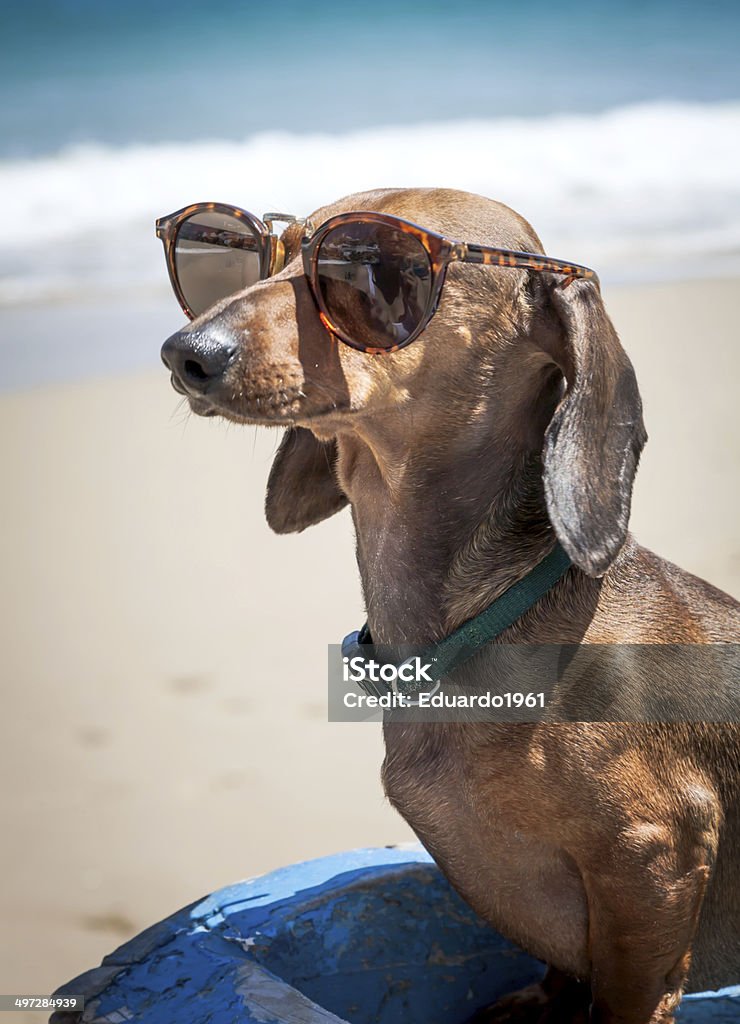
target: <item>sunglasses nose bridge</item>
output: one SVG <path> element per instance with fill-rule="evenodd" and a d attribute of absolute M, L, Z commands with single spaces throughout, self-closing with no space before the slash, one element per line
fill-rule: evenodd
<path fill-rule="evenodd" d="M 274 235 L 271 235 L 272 252 L 271 267 L 271 276 L 278 273 L 285 267 L 285 247 L 282 241 Z"/>

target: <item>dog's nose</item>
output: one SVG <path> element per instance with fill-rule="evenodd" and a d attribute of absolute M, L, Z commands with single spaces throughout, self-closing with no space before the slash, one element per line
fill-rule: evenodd
<path fill-rule="evenodd" d="M 196 331 L 182 330 L 172 335 L 162 346 L 161 357 L 165 365 L 173 374 L 176 380 L 187 392 L 205 393 L 210 385 L 222 377 L 233 360 L 238 346 L 231 340 L 211 331 Z"/>

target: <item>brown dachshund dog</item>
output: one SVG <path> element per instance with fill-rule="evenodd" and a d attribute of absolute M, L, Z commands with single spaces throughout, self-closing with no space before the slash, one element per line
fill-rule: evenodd
<path fill-rule="evenodd" d="M 513 269 L 452 264 L 438 311 L 418 342 L 390 355 L 372 356 L 335 342 L 320 320 L 298 257 L 302 229 L 294 224 L 282 235 L 288 258 L 282 272 L 218 303 L 166 343 L 162 356 L 195 413 L 287 429 L 268 480 L 267 521 L 277 533 L 304 530 L 350 503 L 369 625 L 376 642 L 437 642 L 487 606 L 545 556 L 558 538 L 574 565 L 502 638 L 515 643 L 639 644 L 737 642 L 740 608 L 730 597 L 640 547 L 627 531 L 634 474 L 645 438 L 636 378 L 593 282 L 579 279 L 562 288 L 555 277 Z M 740 983 L 740 726 L 717 723 L 592 723 L 445 723 L 385 726 L 384 789 L 459 892 L 491 925 L 549 966 L 543 982 L 482 1011 L 485 1021 L 670 1023 L 682 992 Z M 519 250 L 542 251 L 530 224 L 504 205 L 455 190 L 381 190 L 352 196 L 312 214 L 314 225 L 339 212 L 371 210 L 391 213 L 453 238 Z"/>

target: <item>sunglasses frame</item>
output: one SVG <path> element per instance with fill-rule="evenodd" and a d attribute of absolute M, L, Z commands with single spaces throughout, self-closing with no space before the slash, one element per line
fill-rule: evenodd
<path fill-rule="evenodd" d="M 301 251 L 304 271 L 322 322 L 328 331 L 342 342 L 355 349 L 371 355 L 388 354 L 399 350 L 414 341 L 428 324 L 437 309 L 451 255 L 453 243 L 442 236 L 428 231 L 412 223 L 388 214 L 369 212 L 338 214 L 320 225 L 313 235 L 302 240 Z M 426 253 L 432 277 L 428 300 L 420 324 L 402 343 L 387 347 L 367 346 L 350 337 L 334 324 L 321 294 L 318 269 L 320 248 L 327 235 L 337 227 L 357 223 L 373 223 L 392 227 L 417 239 Z"/>
<path fill-rule="evenodd" d="M 169 278 L 178 302 L 189 319 L 194 320 L 198 315 L 191 310 L 181 289 L 176 266 L 176 245 L 181 228 L 190 217 L 199 212 L 218 213 L 243 221 L 248 225 L 257 240 L 260 263 L 260 280 L 268 278 L 279 271 L 284 263 L 285 253 L 283 244 L 273 230 L 273 221 L 291 223 L 297 220 L 292 215 L 276 213 L 265 214 L 262 220 L 250 212 L 228 204 L 209 202 L 202 202 L 189 205 L 156 221 L 156 234 L 163 242 Z"/>
<path fill-rule="evenodd" d="M 428 325 L 437 310 L 450 263 L 458 262 L 564 275 L 563 288 L 577 278 L 591 280 L 599 288 L 599 280 L 596 272 L 585 266 L 540 254 L 456 241 L 390 214 L 370 211 L 348 212 L 331 217 L 314 230 L 309 221 L 302 221 L 289 214 L 266 213 L 263 220 L 240 208 L 221 203 L 196 203 L 156 221 L 156 234 L 163 241 L 169 276 L 176 296 L 183 310 L 191 320 L 198 316 L 191 311 L 180 288 L 175 262 L 176 243 L 181 226 L 192 215 L 200 211 L 221 213 L 245 221 L 258 239 L 260 259 L 260 279 L 268 278 L 283 268 L 285 257 L 283 243 L 273 231 L 273 221 L 303 224 L 307 230 L 300 243 L 303 269 L 321 320 L 327 330 L 340 341 L 356 350 L 372 355 L 384 355 L 398 351 L 415 341 Z M 415 237 L 426 253 L 432 277 L 428 300 L 420 323 L 403 342 L 389 347 L 376 347 L 364 345 L 343 332 L 333 322 L 321 294 L 318 269 L 321 244 L 329 233 L 335 228 L 354 223 L 382 224 Z"/>

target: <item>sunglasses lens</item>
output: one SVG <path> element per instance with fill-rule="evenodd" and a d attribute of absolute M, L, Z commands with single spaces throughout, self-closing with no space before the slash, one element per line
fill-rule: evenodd
<path fill-rule="evenodd" d="M 218 301 L 251 285 L 260 280 L 262 244 L 259 236 L 246 221 L 230 215 L 213 211 L 196 212 L 181 223 L 175 241 L 175 266 L 178 282 L 184 299 L 193 314 L 197 316 Z"/>
<path fill-rule="evenodd" d="M 417 238 L 397 228 L 385 224 L 357 222 L 330 229 L 320 244 L 317 255 L 317 281 L 324 307 L 331 322 L 345 337 L 366 348 L 391 349 L 406 342 L 423 323 L 431 295 L 432 275 L 428 253 Z"/>

